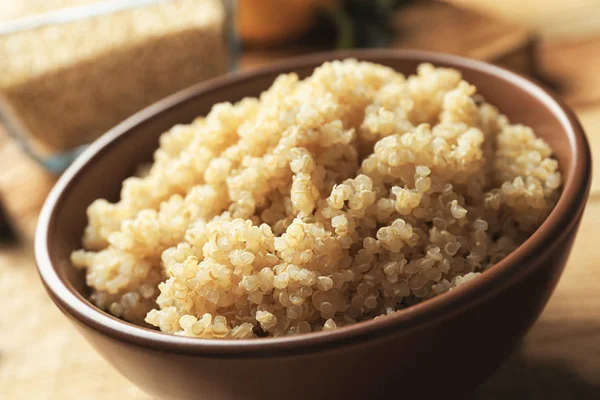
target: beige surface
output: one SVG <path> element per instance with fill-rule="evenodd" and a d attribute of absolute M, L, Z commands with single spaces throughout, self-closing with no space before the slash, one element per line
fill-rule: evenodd
<path fill-rule="evenodd" d="M 32 242 L 38 213 L 47 194 L 55 181 L 55 177 L 48 173 L 23 153 L 15 141 L 10 140 L 2 143 L 6 139 L 6 135 L 0 125 L 0 202 L 6 212 L 10 225 L 27 244 Z"/>
<path fill-rule="evenodd" d="M 29 251 L 14 246 L 7 245 L 0 247 L 0 288 L 6 299 L 10 299 L 10 306 L 4 307 L 0 317 L 0 398 L 7 400 L 28 399 L 44 400 L 48 399 L 139 399 L 146 398 L 134 386 L 129 384 L 102 360 L 84 341 L 46 295 L 38 277 Z"/>
<path fill-rule="evenodd" d="M 54 0 L 50 1 L 46 0 L 4 0 L 0 2 L 0 21 L 5 20 L 10 20 L 27 16 L 34 14 L 39 14 L 59 10 L 62 8 L 78 6 L 97 2 L 100 0 Z"/>
<path fill-rule="evenodd" d="M 568 36 L 572 37 L 600 32 L 600 0 L 444 0 L 451 3 L 474 9 L 492 15 L 501 16 L 508 20 L 517 21 L 523 25 L 537 30 L 544 36 L 549 37 Z"/>

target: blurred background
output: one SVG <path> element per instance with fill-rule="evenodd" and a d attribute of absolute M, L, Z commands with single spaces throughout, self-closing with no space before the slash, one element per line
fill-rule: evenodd
<path fill-rule="evenodd" d="M 600 154 L 600 24 L 600 0 L 105 0 L 0 0 L 0 290 L 7 304 L 0 315 L 0 398 L 37 399 L 145 399 L 149 398 L 123 379 L 84 342 L 46 296 L 35 270 L 31 249 L 38 212 L 53 182 L 87 144 L 133 113 L 185 87 L 222 75 L 260 66 L 289 57 L 325 50 L 356 48 L 411 48 L 446 52 L 488 61 L 521 73 L 562 96 L 574 108 L 588 134 L 594 154 Z M 473 399 L 600 399 L 600 271 L 593 231 L 600 221 L 600 174 L 596 171 L 588 207 L 567 269 L 543 315 L 507 362 L 473 394 Z"/>

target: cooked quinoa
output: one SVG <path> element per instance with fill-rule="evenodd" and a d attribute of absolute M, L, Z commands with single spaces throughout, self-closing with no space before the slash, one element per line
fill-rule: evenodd
<path fill-rule="evenodd" d="M 100 308 L 128 321 L 156 326 L 163 332 L 193 337 L 234 339 L 293 334 L 332 329 L 391 313 L 450 290 L 474 278 L 510 253 L 540 225 L 557 200 L 562 178 L 550 147 L 527 126 L 513 124 L 492 105 L 474 100 L 476 88 L 463 80 L 459 71 L 423 64 L 408 78 L 385 66 L 353 60 L 327 62 L 302 81 L 294 74 L 281 75 L 260 97 L 215 105 L 209 114 L 187 125 L 177 125 L 163 135 L 152 166 L 142 175 L 124 180 L 119 203 L 96 200 L 88 209 L 89 224 L 82 239 L 85 250 L 74 251 L 72 261 L 78 267 L 85 268 L 92 301 Z"/>

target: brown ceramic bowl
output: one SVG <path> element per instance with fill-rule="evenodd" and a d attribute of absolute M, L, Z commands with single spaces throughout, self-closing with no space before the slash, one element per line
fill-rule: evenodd
<path fill-rule="evenodd" d="M 419 398 L 454 398 L 469 392 L 495 369 L 538 317 L 551 294 L 568 258 L 587 198 L 591 175 L 591 156 L 585 136 L 575 116 L 565 105 L 531 82 L 506 70 L 484 63 L 453 56 L 415 51 L 377 50 L 322 54 L 300 58 L 251 72 L 244 72 L 190 88 L 140 112 L 99 139 L 66 171 L 49 196 L 41 214 L 36 239 L 36 259 L 42 279 L 52 299 L 96 350 L 129 380 L 156 398 L 179 399 L 354 399 L 415 395 Z M 195 116 L 207 113 L 214 103 L 254 96 L 268 87 L 278 73 L 294 71 L 305 77 L 324 61 L 345 58 L 350 56 L 387 65 L 410 75 L 419 63 L 427 62 L 459 69 L 489 102 L 499 107 L 512 121 L 529 125 L 553 147 L 564 175 L 564 190 L 554 210 L 543 224 L 523 245 L 480 277 L 460 288 L 389 316 L 332 331 L 280 338 L 233 341 L 206 340 L 174 336 L 126 323 L 97 309 L 86 299 L 88 292 L 82 272 L 74 270 L 69 261 L 71 251 L 78 248 L 86 220 L 86 208 L 95 198 L 117 199 L 121 183 L 139 163 L 150 160 L 160 134 L 176 123 L 190 122 Z"/>

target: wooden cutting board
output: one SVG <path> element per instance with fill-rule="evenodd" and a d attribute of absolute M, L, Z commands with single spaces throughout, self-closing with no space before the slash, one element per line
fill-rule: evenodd
<path fill-rule="evenodd" d="M 422 0 L 401 8 L 391 18 L 391 26 L 394 38 L 391 44 L 392 48 L 407 48 L 445 52 L 498 63 L 529 74 L 535 70 L 535 56 L 536 37 L 531 31 L 516 24 L 442 2 Z M 246 49 L 241 61 L 241 67 L 253 67 L 284 58 L 305 54 L 311 52 L 329 50 L 332 41 L 317 34 L 300 39 L 299 43 L 292 45 L 287 44 L 274 48 L 260 49 L 256 48 Z"/>

